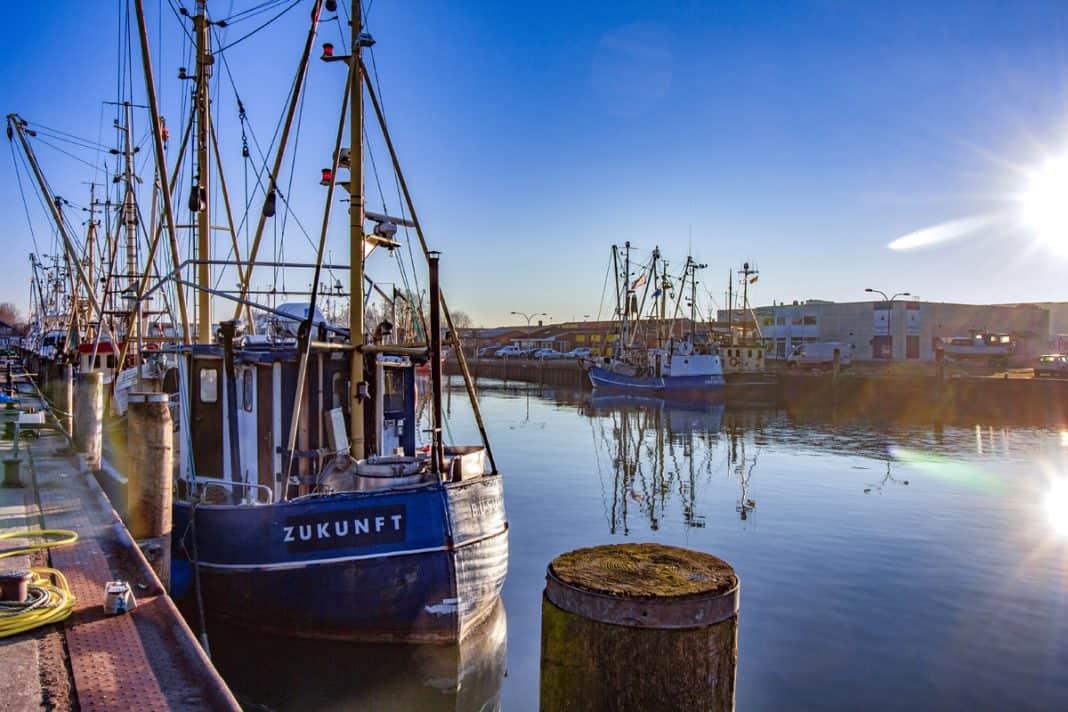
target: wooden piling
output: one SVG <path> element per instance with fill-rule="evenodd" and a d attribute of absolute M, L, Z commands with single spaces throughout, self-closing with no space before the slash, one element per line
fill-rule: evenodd
<path fill-rule="evenodd" d="M 676 547 L 654 544 L 623 544 L 580 549 L 558 557 L 549 565 L 542 611 L 540 709 L 546 712 L 566 710 L 730 710 L 734 709 L 739 581 L 731 566 L 717 557 Z"/>
<path fill-rule="evenodd" d="M 63 368 L 62 376 L 58 387 L 56 406 L 59 411 L 61 425 L 68 436 L 72 435 L 73 431 L 74 387 L 74 369 L 72 364 L 66 364 Z"/>
<path fill-rule="evenodd" d="M 127 416 L 128 488 L 128 527 L 133 537 L 138 541 L 162 582 L 169 588 L 172 488 L 173 430 L 167 394 L 150 392 L 136 392 L 129 395 Z"/>
<path fill-rule="evenodd" d="M 91 472 L 101 468 L 102 448 L 103 397 L 103 375 L 99 370 L 79 374 L 76 386 L 75 412 L 74 416 L 75 436 L 75 446 L 78 452 L 83 453 L 87 467 Z"/>

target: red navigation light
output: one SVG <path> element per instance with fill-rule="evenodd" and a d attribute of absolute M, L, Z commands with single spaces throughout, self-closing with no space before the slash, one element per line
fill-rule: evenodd
<path fill-rule="evenodd" d="M 326 186 L 330 184 L 333 180 L 333 168 L 323 168 L 321 172 L 322 172 L 321 185 Z"/>
<path fill-rule="evenodd" d="M 322 56 L 325 58 L 329 57 L 333 57 L 333 50 L 334 48 L 332 43 L 323 43 L 323 52 Z"/>

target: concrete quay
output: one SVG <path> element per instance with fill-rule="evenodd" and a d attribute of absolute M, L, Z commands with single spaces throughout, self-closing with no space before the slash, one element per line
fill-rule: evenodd
<path fill-rule="evenodd" d="M 78 709 L 83 710 L 143 709 L 148 710 L 239 710 L 236 700 L 202 649 L 93 477 L 81 471 L 67 438 L 50 412 L 44 426 L 20 426 L 19 448 L 21 488 L 0 488 L 0 532 L 33 529 L 69 529 L 80 535 L 76 543 L 36 552 L 30 557 L 0 559 L 0 570 L 46 565 L 63 571 L 77 600 L 72 615 L 65 621 L 0 640 L 0 699 L 4 710 Z M 104 612 L 104 583 L 119 580 L 129 582 L 138 606 L 126 614 L 109 615 Z M 29 377 L 16 371 L 19 410 L 0 410 L 0 417 L 11 419 L 20 411 L 46 409 Z M 4 540 L 2 550 L 16 549 L 32 541 Z M 3 457 L 12 456 L 13 440 L 0 441 Z"/>

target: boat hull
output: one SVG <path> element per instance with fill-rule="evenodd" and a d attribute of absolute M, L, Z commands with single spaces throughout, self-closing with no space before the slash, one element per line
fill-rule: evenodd
<path fill-rule="evenodd" d="M 614 372 L 594 365 L 588 372 L 588 376 L 594 389 L 655 393 L 677 392 L 714 392 L 722 389 L 726 383 L 722 374 L 709 374 L 659 377 L 647 376 L 631 376 Z"/>
<path fill-rule="evenodd" d="M 290 636 L 338 640 L 456 642 L 490 612 L 499 595 L 507 569 L 508 541 L 499 476 L 484 476 L 469 482 L 425 486 L 414 490 L 340 494 L 268 505 L 175 505 L 172 581 L 173 594 L 187 606 L 195 603 L 195 580 L 192 560 L 194 530 L 202 599 L 209 619 Z"/>

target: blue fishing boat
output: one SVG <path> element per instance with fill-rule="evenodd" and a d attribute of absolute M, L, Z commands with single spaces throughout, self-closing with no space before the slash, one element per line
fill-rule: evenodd
<path fill-rule="evenodd" d="M 688 257 L 678 283 L 678 297 L 671 320 L 667 318 L 668 301 L 676 286 L 656 248 L 635 279 L 631 270 L 631 246 L 628 241 L 623 248 L 612 245 L 612 262 L 616 275 L 616 312 L 619 328 L 607 355 L 585 362 L 588 377 L 594 389 L 653 394 L 660 393 L 708 393 L 721 390 L 725 385 L 722 361 L 716 346 L 709 341 L 701 342 L 696 329 L 697 306 L 696 271 L 704 267 Z M 688 330 L 685 334 L 677 318 L 688 285 L 691 291 L 688 297 L 690 314 Z M 639 299 L 638 288 L 643 288 Z"/>
<path fill-rule="evenodd" d="M 394 153 L 394 166 L 405 196 L 404 219 L 365 211 L 363 188 L 364 97 L 371 99 L 385 143 L 394 149 L 361 53 L 374 42 L 361 25 L 360 2 L 352 2 L 351 54 L 335 54 L 331 45 L 324 46 L 322 60 L 347 71 L 342 112 L 347 110 L 352 151 L 343 147 L 343 117 L 329 168 L 323 171 L 327 207 L 314 264 L 265 263 L 276 269 L 313 268 L 312 285 L 320 285 L 322 270 L 348 271 L 347 326 L 334 325 L 317 308 L 321 290 L 300 293 L 308 301 L 289 306 L 255 302 L 251 279 L 263 225 L 275 210 L 275 192 L 268 191 L 252 251 L 236 270 L 241 282 L 236 293 L 216 288 L 205 241 L 196 260 L 188 260 L 152 290 L 187 286 L 198 291 L 198 322 L 179 331 L 186 339 L 163 350 L 177 365 L 164 381 L 174 383 L 178 403 L 171 573 L 172 596 L 207 618 L 278 634 L 320 639 L 458 642 L 495 608 L 507 572 L 508 540 L 501 475 L 496 469 L 470 377 L 438 284 L 438 255 L 429 251 Z M 402 337 L 388 317 L 368 325 L 364 287 L 384 293 L 364 271 L 378 252 L 397 248 L 398 226 L 413 229 L 426 260 L 429 283 L 428 324 L 421 324 L 422 342 Z M 446 445 L 442 431 L 442 339 L 455 347 L 483 442 L 476 445 Z M 354 250 L 348 265 L 324 265 L 325 237 L 336 185 L 347 189 L 352 218 L 346 217 Z M 311 27 L 279 143 L 282 152 L 296 106 L 300 105 L 304 73 L 324 1 L 315 0 Z M 207 92 L 212 58 L 204 47 L 198 47 L 195 103 L 200 123 L 209 124 Z M 210 189 L 193 185 L 199 232 L 207 233 Z M 212 319 L 213 300 L 229 299 L 237 306 L 232 319 Z M 202 0 L 191 18 L 195 30 L 210 23 Z M 186 269 L 196 266 L 197 284 L 181 279 Z M 429 363 L 429 384 L 416 374 Z M 334 178 L 339 169 L 351 172 L 348 181 Z M 340 280 L 328 296 L 342 294 Z"/>

